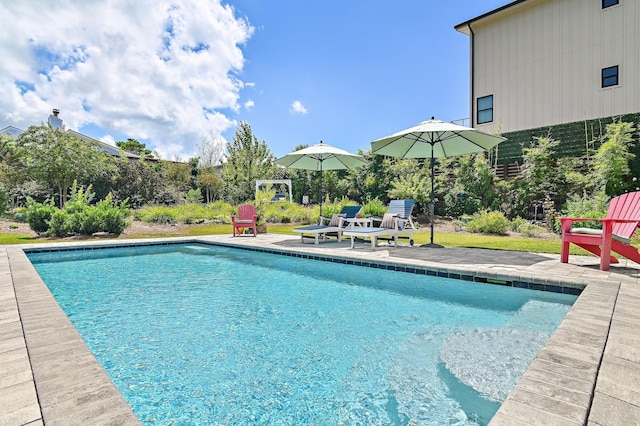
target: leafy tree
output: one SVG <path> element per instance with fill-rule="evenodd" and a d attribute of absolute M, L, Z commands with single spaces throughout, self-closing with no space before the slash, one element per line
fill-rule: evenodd
<path fill-rule="evenodd" d="M 426 205 L 430 202 L 431 182 L 430 177 L 419 173 L 402 174 L 392 183 L 392 187 L 388 192 L 389 199 L 412 199 L 419 203 Z"/>
<path fill-rule="evenodd" d="M 362 205 L 371 200 L 377 199 L 386 201 L 388 198 L 387 192 L 391 189 L 391 185 L 395 178 L 391 170 L 392 165 L 398 160 L 388 157 L 373 154 L 370 151 L 358 153 L 366 159 L 366 165 L 349 170 L 345 173 L 343 179 L 347 182 L 342 182 L 341 185 L 346 190 L 344 195 Z"/>
<path fill-rule="evenodd" d="M 153 158 L 152 151 L 146 148 L 146 144 L 140 142 L 132 138 L 128 138 L 127 141 L 120 141 L 116 142 L 116 146 L 120 148 L 129 153 L 137 155 L 143 158 Z"/>
<path fill-rule="evenodd" d="M 165 178 L 167 184 L 172 186 L 177 192 L 186 192 L 191 188 L 192 178 L 192 169 L 190 163 L 178 162 L 167 162 L 169 161 L 163 163 L 163 175 Z"/>
<path fill-rule="evenodd" d="M 7 193 L 4 189 L 2 183 L 0 183 L 0 216 L 4 214 L 7 210 L 8 208 L 8 201 L 9 197 Z"/>
<path fill-rule="evenodd" d="M 52 186 L 58 192 L 59 205 L 63 206 L 67 198 L 69 188 L 74 181 L 85 182 L 90 181 L 106 164 L 106 154 L 100 150 L 94 142 L 79 139 L 68 133 L 58 129 L 53 129 L 45 125 L 31 126 L 17 138 L 17 156 L 27 175 L 38 181 Z"/>
<path fill-rule="evenodd" d="M 555 157 L 556 149 L 559 144 L 559 142 L 549 137 L 536 137 L 534 145 L 528 148 L 523 148 L 523 163 L 521 176 L 525 184 L 526 189 L 529 193 L 529 200 L 537 202 L 542 202 L 545 198 L 546 193 L 555 195 L 557 190 L 556 185 L 558 178 L 558 172 L 557 161 Z"/>
<path fill-rule="evenodd" d="M 605 141 L 599 148 L 594 158 L 594 181 L 600 186 L 604 187 L 607 195 L 612 196 L 619 195 L 633 186 L 630 177 L 629 161 L 636 156 L 629 151 L 633 140 L 632 134 L 636 130 L 632 123 L 624 122 L 615 122 L 606 126 Z"/>
<path fill-rule="evenodd" d="M 19 154 L 20 150 L 14 138 L 8 135 L 0 135 L 0 186 L 2 186 L 6 195 L 6 201 L 11 208 L 26 205 L 27 198 L 30 197 L 42 201 L 51 196 L 50 188 L 43 184 L 35 181 L 34 178 L 29 176 L 26 168 Z"/>
<path fill-rule="evenodd" d="M 452 173 L 453 177 L 445 187 L 448 188 L 445 192 L 445 214 L 455 217 L 466 214 L 473 214 L 482 209 L 497 207 L 497 196 L 494 187 L 495 176 L 492 171 L 485 153 L 479 153 L 475 154 L 459 156 L 454 158 Z"/>
<path fill-rule="evenodd" d="M 393 178 L 390 183 L 390 189 L 387 190 L 386 199 L 412 199 L 416 201 L 416 214 L 419 211 L 428 211 L 431 198 L 431 177 L 430 168 L 425 166 L 425 160 L 421 159 L 395 159 L 389 163 L 389 167 L 388 172 Z M 434 190 L 437 192 L 439 186 L 437 180 L 434 183 Z"/>
<path fill-rule="evenodd" d="M 557 206 L 563 205 L 569 184 L 566 178 L 569 162 L 557 159 L 556 150 L 559 142 L 549 137 L 535 137 L 530 147 L 523 148 L 523 162 L 520 175 L 505 184 L 501 189 L 502 200 L 501 209 L 511 217 L 519 216 L 524 217 L 530 217 L 535 206 L 544 204 L 545 200 L 550 201 Z"/>
<path fill-rule="evenodd" d="M 9 135 L 0 134 L 0 162 L 7 161 L 11 156 L 14 150 L 15 143 L 13 137 Z"/>
<path fill-rule="evenodd" d="M 111 192 L 115 201 L 121 202 L 129 198 L 129 203 L 132 208 L 139 208 L 147 204 L 161 202 L 166 199 L 166 186 L 162 176 L 155 168 L 156 163 L 150 163 L 143 161 L 131 160 L 124 156 L 119 158 L 113 158 L 114 172 L 109 174 L 101 175 L 101 181 L 96 181 L 95 188 L 101 187 L 99 192 L 96 188 L 96 192 L 100 194 L 100 198 L 105 198 L 107 193 Z"/>
<path fill-rule="evenodd" d="M 252 132 L 250 125 L 242 121 L 237 128 L 232 141 L 227 144 L 227 160 L 223 167 L 223 180 L 225 184 L 225 194 L 227 201 L 233 204 L 238 204 L 254 198 L 255 186 L 255 181 L 259 179 L 272 179 L 276 170 L 274 163 L 275 158 L 269 149 L 265 141 L 260 141 Z"/>
<path fill-rule="evenodd" d="M 204 189 L 205 194 L 205 199 L 206 203 L 210 203 L 216 200 L 216 195 L 220 194 L 220 193 L 223 188 L 223 182 L 220 176 L 216 171 L 214 167 L 208 167 L 206 168 L 202 168 L 198 170 L 197 181 L 201 188 Z"/>

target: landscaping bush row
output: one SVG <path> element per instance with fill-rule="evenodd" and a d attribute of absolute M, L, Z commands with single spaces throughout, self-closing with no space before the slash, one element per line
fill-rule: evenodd
<path fill-rule="evenodd" d="M 127 228 L 130 211 L 126 200 L 119 204 L 113 201 L 110 192 L 105 199 L 99 201 L 94 205 L 90 204 L 94 197 L 90 186 L 85 190 L 81 187 L 74 186 L 69 200 L 61 210 L 54 205 L 53 200 L 43 203 L 39 203 L 30 198 L 28 199 L 26 213 L 27 221 L 32 230 L 41 235 L 49 235 L 59 237 L 64 237 L 74 235 L 92 235 L 99 232 L 119 234 Z"/>

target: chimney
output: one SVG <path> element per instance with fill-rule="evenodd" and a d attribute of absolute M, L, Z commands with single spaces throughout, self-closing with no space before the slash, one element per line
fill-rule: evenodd
<path fill-rule="evenodd" d="M 51 115 L 50 115 L 48 119 L 48 123 L 50 127 L 55 129 L 64 130 L 64 127 L 63 120 L 58 117 L 60 111 L 56 108 L 54 108 Z"/>

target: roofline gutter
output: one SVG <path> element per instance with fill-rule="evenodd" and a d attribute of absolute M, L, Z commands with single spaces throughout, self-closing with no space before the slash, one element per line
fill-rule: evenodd
<path fill-rule="evenodd" d="M 463 29 L 468 28 L 471 30 L 470 24 L 477 21 L 481 20 L 489 16 L 502 12 L 502 11 L 524 2 L 531 1 L 529 0 L 515 0 L 510 3 L 471 19 L 454 26 L 457 31 L 464 33 Z"/>

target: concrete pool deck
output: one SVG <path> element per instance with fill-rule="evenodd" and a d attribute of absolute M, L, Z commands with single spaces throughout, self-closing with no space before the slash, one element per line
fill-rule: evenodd
<path fill-rule="evenodd" d="M 598 259 L 594 257 L 570 256 L 570 264 L 560 264 L 558 255 L 457 248 L 389 247 L 383 244 L 373 251 L 367 242 L 351 250 L 349 241 L 302 244 L 298 236 L 270 234 L 233 238 L 229 235 L 145 240 L 117 240 L 10 246 L 0 246 L 0 425 L 77 425 L 94 424 L 132 425 L 140 423 L 44 285 L 23 252 L 23 248 L 93 246 L 186 241 L 200 241 L 263 250 L 273 250 L 293 255 L 316 256 L 346 263 L 373 263 L 386 269 L 423 269 L 432 274 L 520 286 L 524 283 L 535 289 L 586 287 L 557 330 L 551 337 L 493 419 L 490 425 L 617 425 L 640 424 L 640 265 L 625 261 L 606 272 L 598 271 Z"/>

